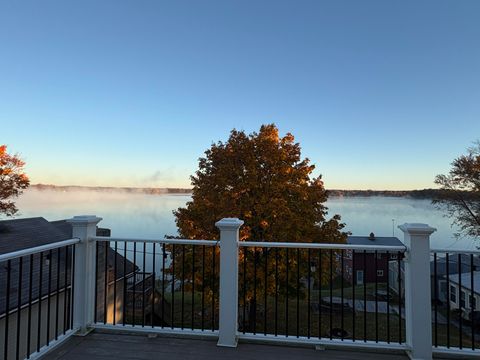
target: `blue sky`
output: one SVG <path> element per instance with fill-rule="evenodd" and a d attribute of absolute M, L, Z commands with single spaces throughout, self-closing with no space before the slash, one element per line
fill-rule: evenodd
<path fill-rule="evenodd" d="M 232 128 L 255 131 L 264 123 L 276 123 L 282 133 L 291 131 L 302 145 L 303 153 L 317 165 L 316 174 L 323 174 L 327 188 L 366 189 L 407 189 L 432 187 L 435 174 L 448 171 L 450 162 L 480 136 L 480 1 L 224 1 L 63 1 L 4 1 L 0 3 L 0 141 L 24 157 L 33 183 L 134 186 L 189 186 L 189 175 L 196 170 L 197 160 L 213 141 L 226 140 Z"/>

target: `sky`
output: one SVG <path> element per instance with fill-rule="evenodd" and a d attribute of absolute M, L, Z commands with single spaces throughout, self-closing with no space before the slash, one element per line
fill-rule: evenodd
<path fill-rule="evenodd" d="M 258 131 L 261 124 L 276 123 L 282 135 L 290 131 L 302 147 L 302 154 L 316 165 L 315 175 L 322 174 L 326 187 L 332 189 L 415 189 L 432 187 L 435 174 L 448 172 L 452 160 L 463 153 L 480 135 L 480 1 L 316 1 L 236 1 L 230 0 L 208 1 L 106 1 L 3 1 L 0 5 L 0 144 L 7 144 L 9 151 L 21 153 L 32 182 L 65 185 L 190 187 L 189 176 L 197 170 L 198 159 L 213 142 L 227 140 L 231 129 Z"/>

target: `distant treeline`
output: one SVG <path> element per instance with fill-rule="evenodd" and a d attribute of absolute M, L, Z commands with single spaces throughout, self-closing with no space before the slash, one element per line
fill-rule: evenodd
<path fill-rule="evenodd" d="M 424 189 L 422 190 L 340 190 L 327 190 L 328 196 L 335 197 L 364 197 L 377 196 L 400 197 L 406 197 L 418 199 L 435 199 L 449 197 L 454 197 L 454 195 L 440 189 Z M 148 188 L 126 187 L 113 187 L 91 186 L 64 186 L 40 184 L 35 184 L 30 187 L 39 190 L 70 191 L 87 191 L 110 192 L 119 192 L 156 195 L 165 194 L 190 194 L 192 190 L 185 188 Z M 478 199 L 479 195 L 474 193 L 462 192 L 461 194 L 463 199 Z"/>
<path fill-rule="evenodd" d="M 71 191 L 87 191 L 110 192 L 115 192 L 136 193 L 157 195 L 158 194 L 187 194 L 191 193 L 191 189 L 179 188 L 147 188 L 125 187 L 114 187 L 92 186 L 63 186 L 44 184 L 34 184 L 29 187 L 39 190 Z"/>
<path fill-rule="evenodd" d="M 453 192 L 449 192 L 441 189 L 424 189 L 422 190 L 327 190 L 328 196 L 335 197 L 362 197 L 377 196 L 400 197 L 407 197 L 417 199 L 435 199 L 449 197 L 454 197 Z M 479 195 L 471 192 L 461 192 L 462 198 L 465 199 L 478 199 Z"/>

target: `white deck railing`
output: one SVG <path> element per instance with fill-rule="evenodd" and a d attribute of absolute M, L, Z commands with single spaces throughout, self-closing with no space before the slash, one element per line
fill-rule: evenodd
<path fill-rule="evenodd" d="M 73 239 L 36 248 L 0 255 L 0 263 L 65 246 L 75 246 L 73 289 L 73 329 L 82 334 L 88 333 L 91 328 L 215 337 L 219 346 L 235 347 L 239 340 L 345 347 L 357 347 L 408 352 L 414 359 L 431 359 L 434 353 L 474 356 L 480 354 L 475 342 L 476 330 L 472 325 L 470 346 L 457 345 L 452 341 L 447 347 L 436 342 L 438 309 L 434 309 L 434 329 L 432 333 L 432 303 L 430 262 L 432 253 L 466 254 L 478 256 L 480 252 L 448 249 L 430 249 L 430 235 L 436 230 L 424 224 L 404 224 L 399 227 L 404 233 L 404 246 L 395 246 L 239 241 L 239 230 L 243 222 L 237 219 L 224 219 L 216 223 L 220 231 L 220 240 L 162 239 L 148 239 L 96 236 L 96 225 L 101 219 L 94 216 L 80 216 L 69 220 L 73 227 Z M 385 334 L 378 334 L 379 300 L 378 271 L 371 286 L 374 298 L 368 303 L 366 282 L 357 283 L 355 277 L 355 255 L 363 256 L 363 271 L 369 266 L 365 258 L 369 254 L 377 269 L 377 254 L 393 254 L 398 265 L 398 304 L 391 301 L 388 273 L 382 296 L 387 298 L 385 317 L 387 322 L 396 320 L 400 341 L 384 340 Z M 337 338 L 322 335 L 321 318 L 316 328 L 317 336 L 310 335 L 312 298 L 313 291 L 318 309 L 316 316 L 322 316 L 322 307 L 326 309 L 332 331 L 333 294 L 339 298 L 342 324 L 345 320 L 343 305 L 346 297 L 353 312 L 348 319 L 355 331 L 355 319 L 357 308 L 362 305 L 363 326 L 367 326 L 367 316 L 373 316 L 375 322 L 376 338 L 368 338 L 365 329 L 361 338 Z M 162 308 L 162 322 L 165 316 L 163 307 L 168 294 L 172 306 L 181 306 L 181 315 L 171 311 L 171 324 L 167 326 L 154 324 L 152 312 L 150 323 L 146 323 L 144 313 L 140 324 L 125 311 L 126 297 L 117 304 L 117 295 L 128 293 L 120 290 L 123 282 L 127 280 L 127 266 L 135 268 L 141 262 L 141 273 L 153 284 L 146 284 L 149 291 L 139 293 L 145 311 L 146 306 Z M 274 298 L 268 299 L 265 291 L 263 296 L 265 321 L 261 332 L 238 330 L 249 308 L 244 297 L 253 275 L 255 295 L 258 286 L 274 285 Z M 292 299 L 296 313 L 296 334 L 277 332 L 276 325 L 282 321 L 278 315 L 279 278 L 286 282 L 286 296 L 280 302 L 287 307 L 287 322 L 290 296 L 296 296 Z M 310 262 L 306 264 L 299 261 L 300 255 L 304 257 L 316 254 L 318 261 L 329 261 L 330 274 L 329 289 L 322 290 L 322 264 Z M 298 331 L 300 302 L 308 315 L 308 336 Z M 104 297 L 104 322 L 97 319 L 99 295 Z M 267 314 L 275 307 L 275 331 L 267 327 Z M 275 261 L 274 271 L 264 272 L 264 279 L 257 275 L 257 266 L 270 266 Z M 113 314 L 113 320 L 107 317 L 108 306 L 116 314 L 123 305 L 122 321 Z M 105 250 L 105 262 L 100 266 L 98 250 L 101 243 Z M 137 256 L 126 255 L 133 250 L 129 246 L 139 248 L 140 262 L 136 264 Z M 189 322 L 183 320 L 185 306 L 191 307 Z M 332 281 L 335 273 L 342 285 L 333 290 Z M 123 257 L 123 271 L 117 272 L 118 254 Z M 287 267 L 281 271 L 277 265 L 279 253 Z M 346 287 L 344 283 L 344 271 L 353 272 Z M 114 249 L 114 264 L 109 263 L 107 251 Z M 259 299 L 255 298 L 253 316 L 257 316 Z M 288 259 L 289 249 L 298 257 L 292 260 Z M 289 294 L 289 282 L 293 283 L 294 295 Z M 300 288 L 304 288 L 305 299 L 300 300 Z M 181 296 L 181 303 L 176 304 L 173 296 Z M 191 298 L 191 302 L 185 303 L 186 294 Z M 132 301 L 136 302 L 135 285 Z M 349 260 L 349 271 L 343 264 Z M 153 261 L 153 265 L 146 266 L 146 261 Z M 319 274 L 312 274 L 316 265 Z M 376 310 L 367 312 L 367 305 Z M 205 284 L 209 281 L 210 287 L 207 292 Z M 323 304 L 324 296 L 330 301 Z M 344 291 L 350 292 L 344 299 Z M 317 288 L 311 286 L 316 280 Z M 262 252 L 260 261 L 257 252 Z M 133 264 L 126 264 L 128 258 Z M 161 305 L 155 302 L 161 298 Z M 204 319 L 210 326 L 204 326 Z"/>

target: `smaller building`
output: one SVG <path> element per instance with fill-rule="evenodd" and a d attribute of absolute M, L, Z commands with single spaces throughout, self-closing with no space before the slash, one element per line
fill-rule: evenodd
<path fill-rule="evenodd" d="M 389 274 L 389 263 L 393 261 L 396 262 L 399 256 L 399 252 L 369 251 L 365 251 L 361 250 L 357 251 L 347 250 L 345 253 L 345 271 L 344 276 L 347 281 L 352 282 L 356 285 L 361 285 L 365 283 L 373 283 L 376 281 L 380 283 L 387 282 L 387 278 Z M 403 244 L 397 237 L 376 237 L 373 233 L 369 236 L 349 236 L 347 240 L 347 244 L 365 246 L 363 245 L 384 246 L 403 246 Z"/>
<path fill-rule="evenodd" d="M 449 299 L 450 309 L 461 309 L 463 317 L 468 319 L 471 312 L 477 310 L 480 299 L 480 271 L 476 271 L 472 272 L 467 272 L 459 274 L 449 275 L 448 278 L 448 292 L 447 292 Z"/>

